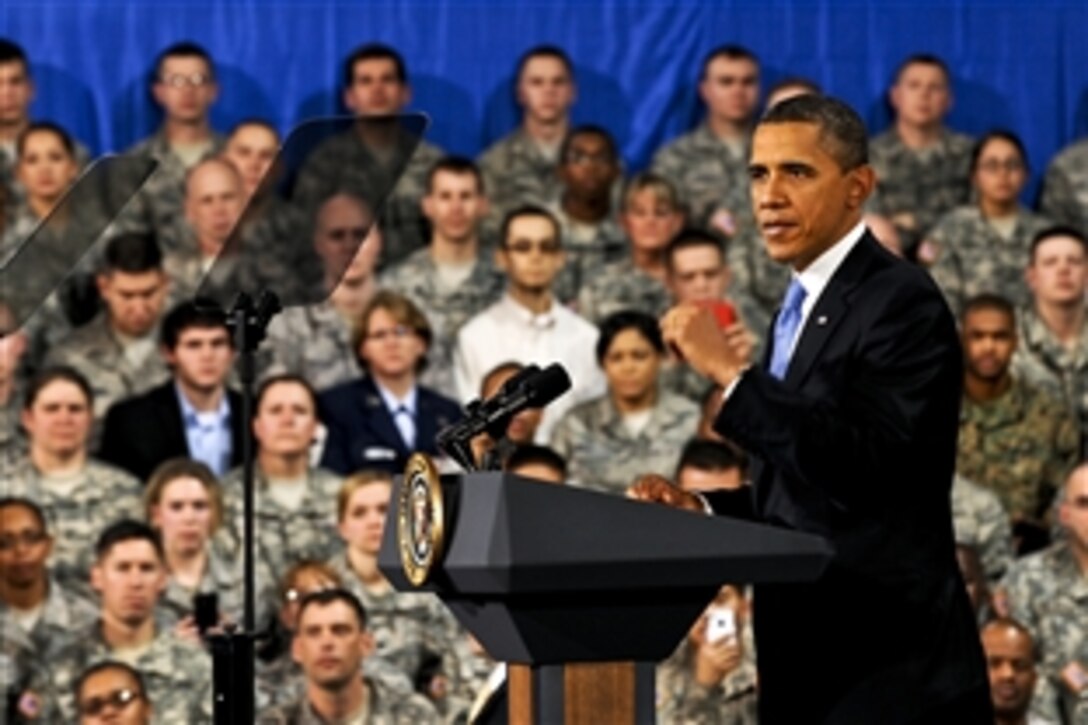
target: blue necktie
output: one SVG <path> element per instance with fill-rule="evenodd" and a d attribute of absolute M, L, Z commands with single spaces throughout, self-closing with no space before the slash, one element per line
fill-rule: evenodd
<path fill-rule="evenodd" d="M 771 374 L 780 380 L 785 378 L 794 346 L 794 342 L 802 322 L 802 306 L 807 293 L 796 277 L 791 282 L 786 292 L 784 300 L 775 322 L 774 331 L 773 351 L 770 369 Z"/>

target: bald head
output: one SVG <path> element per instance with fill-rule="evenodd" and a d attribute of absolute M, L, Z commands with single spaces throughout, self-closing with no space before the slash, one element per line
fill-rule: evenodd
<path fill-rule="evenodd" d="M 315 249 L 328 268 L 341 272 L 350 266 L 357 251 L 373 264 L 379 251 L 378 244 L 372 244 L 374 237 L 367 237 L 367 233 L 375 226 L 373 217 L 367 204 L 357 197 L 342 193 L 331 196 L 319 208 L 315 219 L 313 241 Z"/>
<path fill-rule="evenodd" d="M 241 215 L 244 203 L 244 189 L 242 179 L 233 165 L 220 158 L 210 158 L 197 163 L 189 172 L 186 179 L 185 214 L 203 251 L 207 253 L 215 253 L 229 237 Z"/>

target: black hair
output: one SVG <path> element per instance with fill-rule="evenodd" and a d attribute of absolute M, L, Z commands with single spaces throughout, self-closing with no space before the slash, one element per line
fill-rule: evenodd
<path fill-rule="evenodd" d="M 826 149 L 836 161 L 842 170 L 849 171 L 868 163 L 869 138 L 864 123 L 856 111 L 843 101 L 829 96 L 808 94 L 788 99 L 770 108 L 760 120 L 758 125 L 786 123 L 804 123 L 816 125 L 820 130 L 821 142 L 826 143 Z"/>
<path fill-rule="evenodd" d="M 674 256 L 678 251 L 691 248 L 704 246 L 713 248 L 720 253 L 724 263 L 726 243 L 719 235 L 701 228 L 688 227 L 679 231 L 668 243 L 665 250 L 665 260 L 667 269 L 672 270 Z"/>
<path fill-rule="evenodd" d="M 93 389 L 86 377 L 73 367 L 67 366 L 51 366 L 40 371 L 30 380 L 25 391 L 23 408 L 27 411 L 31 408 L 42 391 L 53 382 L 60 381 L 68 382 L 78 387 L 84 396 L 89 407 L 93 407 L 94 397 Z"/>
<path fill-rule="evenodd" d="M 556 45 L 543 44 L 527 49 L 520 57 L 517 63 L 515 75 L 515 84 L 519 83 L 529 61 L 536 58 L 552 58 L 561 62 L 573 83 L 575 75 L 573 64 L 569 56 L 563 49 Z"/>
<path fill-rule="evenodd" d="M 96 560 L 102 561 L 116 545 L 128 541 L 138 540 L 147 542 L 153 547 L 160 562 L 165 561 L 164 549 L 159 535 L 151 526 L 146 523 L 132 519 L 122 519 L 111 524 L 104 529 L 98 537 L 95 547 Z"/>
<path fill-rule="evenodd" d="M 609 349 L 615 338 L 623 331 L 633 329 L 649 342 L 658 354 L 665 354 L 665 348 L 658 320 L 654 317 L 644 312 L 633 310 L 621 310 L 607 317 L 600 323 L 600 332 L 596 346 L 596 356 L 599 364 L 603 365 Z"/>
<path fill-rule="evenodd" d="M 115 670 L 124 672 L 130 676 L 136 684 L 140 699 L 147 700 L 147 693 L 144 679 L 140 671 L 128 664 L 117 660 L 104 660 L 89 666 L 80 673 L 73 686 L 73 692 L 78 708 L 79 696 L 86 681 L 98 673 L 110 670 Z"/>
<path fill-rule="evenodd" d="M 168 46 L 159 53 L 156 59 L 154 69 L 154 81 L 163 82 L 162 73 L 164 62 L 169 58 L 184 57 L 193 57 L 200 58 L 207 67 L 210 78 L 214 80 L 216 76 L 215 65 L 210 54 L 204 47 L 192 41 L 181 41 Z"/>
<path fill-rule="evenodd" d="M 214 301 L 198 298 L 181 302 L 171 309 L 164 318 L 161 325 L 160 339 L 163 346 L 169 350 L 175 350 L 182 333 L 186 330 L 192 328 L 210 329 L 219 328 L 228 331 L 228 336 L 233 347 L 233 337 L 229 336 L 229 329 L 225 312 Z"/>
<path fill-rule="evenodd" d="M 1039 231 L 1033 238 L 1030 247 L 1029 259 L 1033 264 L 1038 247 L 1047 240 L 1057 237 L 1066 237 L 1071 238 L 1077 242 L 1083 249 L 1088 256 L 1088 238 L 1078 229 L 1072 226 L 1066 225 L 1054 225 Z"/>
<path fill-rule="evenodd" d="M 1016 319 L 1015 308 L 1012 302 L 1005 297 L 995 293 L 982 293 L 969 298 L 963 305 L 960 317 L 961 325 L 971 313 L 982 310 L 993 310 L 1005 314 L 1009 319 L 1011 324 L 1015 326 Z"/>
<path fill-rule="evenodd" d="M 753 52 L 743 46 L 736 44 L 724 44 L 716 47 L 709 51 L 703 58 L 700 73 L 700 80 L 705 80 L 710 63 L 719 58 L 724 58 L 732 60 L 747 60 L 759 67 L 760 63 L 758 56 Z"/>
<path fill-rule="evenodd" d="M 692 468 L 704 471 L 724 471 L 737 468 L 743 473 L 748 469 L 748 456 L 735 446 L 717 441 L 698 438 L 693 438 L 685 445 L 676 468 L 677 477 L 683 468 Z"/>
<path fill-rule="evenodd" d="M 76 147 L 74 139 L 68 131 L 60 125 L 51 121 L 40 120 L 30 122 L 19 134 L 16 140 L 16 154 L 20 157 L 24 154 L 27 138 L 36 133 L 51 133 L 59 139 L 65 151 L 70 158 L 74 159 L 76 154 Z"/>
<path fill-rule="evenodd" d="M 973 146 L 970 159 L 970 171 L 973 175 L 977 170 L 979 159 L 986 146 L 993 140 L 1003 140 L 1014 146 L 1018 153 L 1025 168 L 1029 165 L 1026 149 L 1021 139 L 1014 132 L 1004 129 L 994 129 L 979 138 Z"/>
<path fill-rule="evenodd" d="M 525 465 L 535 464 L 544 466 L 557 472 L 564 481 L 568 473 L 568 468 L 565 459 L 551 447 L 532 444 L 524 444 L 516 447 L 505 460 L 504 469 L 511 471 Z"/>
<path fill-rule="evenodd" d="M 615 140 L 610 132 L 601 125 L 583 124 L 569 130 L 562 140 L 559 152 L 560 165 L 568 162 L 567 158 L 571 144 L 575 138 L 582 136 L 596 136 L 603 139 L 611 157 L 613 163 L 618 163 L 619 153 Z"/>
<path fill-rule="evenodd" d="M 898 65 L 894 75 L 895 83 L 898 83 L 906 69 L 913 65 L 926 65 L 938 68 L 944 76 L 947 84 L 951 86 L 951 73 L 949 68 L 945 61 L 936 55 L 929 53 L 916 53 L 910 55 L 906 58 Z"/>
<path fill-rule="evenodd" d="M 0 64 L 21 63 L 28 77 L 30 73 L 29 61 L 24 49 L 17 43 L 7 38 L 0 38 Z"/>
<path fill-rule="evenodd" d="M 37 524 L 44 532 L 48 532 L 48 524 L 44 513 L 39 504 L 32 500 L 27 498 L 14 496 L 4 496 L 0 498 L 0 511 L 12 507 L 22 507 L 31 513 Z"/>
<path fill-rule="evenodd" d="M 345 88 L 350 88 L 354 82 L 354 70 L 357 63 L 370 60 L 388 60 L 393 62 L 398 81 L 403 85 L 408 83 L 408 75 L 405 62 L 402 55 L 391 46 L 380 43 L 366 43 L 355 48 L 343 62 L 343 82 Z"/>
<path fill-rule="evenodd" d="M 163 258 L 161 250 L 153 235 L 134 233 L 125 233 L 113 238 L 109 241 L 103 254 L 103 272 L 120 272 L 130 274 L 138 274 L 163 269 Z"/>
<path fill-rule="evenodd" d="M 278 141 L 280 137 L 279 131 L 273 123 L 263 118 L 252 116 L 239 121 L 233 126 L 228 134 L 228 138 L 232 137 L 238 131 L 242 128 L 250 126 L 254 126 L 264 128 L 274 135 Z"/>
<path fill-rule="evenodd" d="M 299 605 L 297 622 L 301 623 L 304 612 L 309 607 L 314 605 L 321 606 L 326 606 L 336 602 L 342 602 L 348 605 L 355 613 L 360 630 L 365 630 L 367 625 L 367 613 L 365 607 L 352 592 L 344 588 L 337 588 L 324 589 L 306 594 L 301 600 Z"/>
<path fill-rule="evenodd" d="M 476 182 L 478 193 L 483 194 L 485 189 L 484 180 L 481 170 L 476 163 L 467 157 L 451 155 L 442 158 L 435 162 L 429 170 L 427 175 L 426 188 L 428 192 L 433 191 L 433 182 L 438 173 L 445 172 L 460 175 L 472 175 Z"/>
<path fill-rule="evenodd" d="M 535 205 L 528 204 L 516 207 L 505 215 L 501 224 L 499 241 L 501 248 L 506 246 L 511 225 L 516 219 L 524 217 L 539 217 L 547 219 L 551 224 L 555 233 L 557 241 L 562 242 L 562 229 L 554 214 L 542 207 Z"/>

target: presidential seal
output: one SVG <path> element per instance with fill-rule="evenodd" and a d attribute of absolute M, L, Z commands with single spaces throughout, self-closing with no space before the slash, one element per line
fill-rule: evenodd
<path fill-rule="evenodd" d="M 435 565 L 443 553 L 444 539 L 444 502 L 438 471 L 430 457 L 421 453 L 415 453 L 409 458 L 398 492 L 397 540 L 403 569 L 409 581 L 417 587 L 426 583 Z"/>

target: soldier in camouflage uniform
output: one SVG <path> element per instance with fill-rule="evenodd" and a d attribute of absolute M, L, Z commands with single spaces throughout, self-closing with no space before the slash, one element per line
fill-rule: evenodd
<path fill-rule="evenodd" d="M 608 380 L 609 390 L 604 396 L 581 404 L 570 410 L 559 422 L 551 436 L 551 447 L 567 460 L 571 482 L 590 489 L 621 494 L 642 474 L 651 473 L 669 477 L 674 472 L 682 446 L 695 433 L 700 415 L 699 407 L 695 403 L 660 389 L 658 377 L 665 352 L 657 320 L 643 313 L 623 312 L 605 320 L 601 326 L 601 338 L 597 345 L 598 359 Z"/>
<path fill-rule="evenodd" d="M 1014 311 L 1008 301 L 996 296 L 980 296 L 968 301 L 961 319 L 961 333 L 965 357 L 965 381 L 960 420 L 956 471 L 961 475 L 995 492 L 1013 520 L 1041 521 L 1054 493 L 1077 460 L 1078 441 L 1076 423 L 1067 405 L 1044 391 L 1013 376 L 1009 369 L 1016 343 Z"/>
<path fill-rule="evenodd" d="M 1042 195 L 1040 201 L 1040 211 L 1060 223 L 1074 227 L 1084 235 L 1088 235 L 1088 139 L 1083 139 L 1064 149 L 1052 159 L 1046 173 Z"/>
<path fill-rule="evenodd" d="M 209 722 L 212 714 L 211 659 L 200 647 L 178 637 L 154 618 L 155 605 L 167 577 L 161 550 L 153 530 L 141 523 L 126 519 L 108 527 L 99 537 L 97 558 L 91 580 L 101 599 L 101 614 L 95 621 L 81 629 L 71 631 L 69 640 L 38 676 L 30 689 L 42 699 L 42 722 L 71 722 L 75 716 L 74 683 L 87 667 L 105 660 L 123 658 L 142 674 L 158 722 L 168 723 Z"/>
<path fill-rule="evenodd" d="M 573 64 L 563 50 L 554 46 L 537 46 L 526 51 L 519 60 L 515 76 L 515 97 L 523 112 L 522 123 L 509 134 L 493 144 L 481 154 L 478 160 L 491 203 L 491 215 L 488 222 L 488 228 L 497 231 L 507 213 L 524 204 L 543 205 L 558 197 L 560 184 L 557 169 L 561 144 L 567 133 L 570 121 L 570 110 L 575 100 L 575 84 Z"/>
<path fill-rule="evenodd" d="M 104 414 L 114 402 L 143 393 L 167 380 L 170 374 L 159 353 L 157 327 L 162 315 L 167 294 L 168 281 L 163 271 L 161 254 L 154 240 L 147 236 L 123 235 L 110 240 L 104 254 L 104 265 L 98 277 L 98 285 L 106 308 L 92 322 L 76 330 L 50 350 L 45 364 L 68 366 L 80 372 L 93 387 L 95 403 L 95 424 L 90 447 L 96 449 Z"/>
<path fill-rule="evenodd" d="M 1068 477 L 1058 515 L 1068 535 L 1047 549 L 1029 555 L 1012 563 L 1002 583 L 1009 615 L 1027 627 L 1035 640 L 1040 657 L 1040 672 L 1060 695 L 1066 722 L 1080 722 L 1088 713 L 1088 688 L 1080 688 L 1078 692 L 1063 682 L 1063 671 L 1070 667 L 1079 668 L 1081 674 L 1088 669 L 1088 467 L 1081 465 Z"/>
<path fill-rule="evenodd" d="M 179 250 L 170 246 L 173 232 L 182 221 L 186 175 L 197 163 L 216 155 L 222 150 L 225 139 L 210 127 L 209 110 L 219 94 L 213 61 L 206 51 L 196 44 L 184 42 L 167 47 L 158 55 L 151 87 L 152 96 L 164 112 L 163 124 L 155 134 L 133 146 L 126 153 L 141 158 L 152 158 L 158 164 L 154 172 L 122 213 L 118 221 L 118 230 L 155 235 L 165 247 L 166 253 Z"/>
<path fill-rule="evenodd" d="M 430 702 L 420 695 L 391 689 L 381 679 L 373 679 L 360 673 L 371 642 L 367 634 L 369 615 L 351 593 L 341 589 L 332 589 L 308 594 L 300 604 L 297 635 L 292 650 L 306 677 L 306 693 L 302 699 L 261 712 L 257 720 L 263 725 L 304 725 L 335 721 L 355 721 L 385 725 L 416 725 L 441 722 Z M 316 667 L 319 658 L 329 658 L 330 653 L 336 657 L 336 671 L 331 673 L 328 665 Z"/>
<path fill-rule="evenodd" d="M 1088 437 L 1088 310 L 1083 300 L 1088 287 L 1088 241 L 1074 229 L 1058 227 L 1038 234 L 1033 246 L 1027 273 L 1034 303 L 1020 311 L 1018 329 L 1019 346 L 1013 360 L 1013 372 L 1025 381 L 1048 390 L 1051 394 L 1067 403 L 1077 414 L 1081 437 L 1081 458 L 1086 455 L 1085 441 Z"/>
<path fill-rule="evenodd" d="M 29 439 L 29 452 L 1 474 L 4 495 L 25 497 L 42 508 L 56 540 L 51 562 L 54 575 L 64 586 L 81 590 L 86 584 L 93 557 L 92 546 L 101 529 L 119 518 L 140 516 L 140 482 L 127 473 L 89 458 L 86 451 L 86 442 L 91 428 L 93 399 L 88 384 L 75 371 L 58 369 L 44 372 L 30 384 L 22 416 Z M 71 421 L 71 430 L 57 423 L 66 418 Z"/>
<path fill-rule="evenodd" d="M 1018 198 L 1027 180 L 1027 158 L 1021 140 L 1011 133 L 999 131 L 984 135 L 975 146 L 971 162 L 971 176 L 977 198 L 976 204 L 956 208 L 942 217 L 928 234 L 917 252 L 919 261 L 927 265 L 956 315 L 967 299 L 983 292 L 1002 294 L 1019 307 L 1028 303 L 1030 298 L 1023 271 L 1035 235 L 1051 224 L 1047 220 L 1028 211 L 1019 204 Z"/>
<path fill-rule="evenodd" d="M 19 418 L 24 395 L 25 379 L 24 357 L 28 346 L 27 334 L 22 330 L 14 328 L 15 322 L 10 309 L 0 302 L 0 471 L 6 470 L 25 450 L 26 442 L 21 430 Z"/>
<path fill-rule="evenodd" d="M 971 546 L 977 553 L 986 579 L 992 584 L 1000 579 L 1013 557 L 1012 532 L 1009 517 L 996 494 L 992 491 L 976 484 L 958 473 L 954 478 L 951 493 L 951 501 L 954 533 L 957 544 Z"/>
<path fill-rule="evenodd" d="M 408 297 L 425 315 L 431 327 L 432 339 L 427 355 L 428 364 L 420 379 L 420 383 L 450 397 L 456 397 L 457 392 L 453 374 L 453 350 L 458 330 L 467 320 L 499 298 L 504 286 L 504 277 L 495 266 L 493 256 L 481 243 L 478 226 L 486 210 L 479 173 L 474 165 L 466 160 L 451 158 L 442 161 L 432 169 L 428 194 L 424 201 L 424 211 L 431 220 L 433 230 L 429 245 L 380 275 L 379 285 Z"/>
<path fill-rule="evenodd" d="M 378 214 L 385 244 L 380 265 L 385 267 L 400 261 L 426 245 L 426 230 L 420 207 L 431 167 L 445 155 L 440 148 L 421 140 L 415 129 L 404 129 L 396 123 L 378 119 L 366 121 L 336 134 L 317 147 L 304 162 L 295 187 L 293 200 L 306 208 L 314 208 L 325 199 L 338 192 L 347 192 L 366 200 L 374 208 L 380 199 L 386 198 Z M 357 116 L 387 117 L 402 112 L 409 103 L 411 95 L 407 72 L 402 56 L 393 48 L 378 43 L 357 47 L 344 62 L 344 103 Z"/>
<path fill-rule="evenodd" d="M 871 210 L 889 218 L 897 228 L 904 252 L 913 259 L 919 243 L 942 215 L 969 201 L 970 159 L 974 142 L 970 137 L 950 131 L 942 125 L 951 105 L 951 74 L 942 60 L 934 56 L 921 54 L 909 57 L 899 67 L 889 97 L 896 114 L 893 126 L 870 141 L 870 161 L 878 180 L 876 192 L 871 202 Z"/>
<path fill-rule="evenodd" d="M 674 653 L 657 668 L 657 719 L 663 725 L 754 725 L 758 722 L 757 711 L 756 673 L 752 633 L 743 597 L 736 587 L 726 585 L 710 607 L 699 619 Z M 735 632 L 727 641 L 708 643 L 708 616 L 714 607 L 726 607 L 734 612 Z"/>

